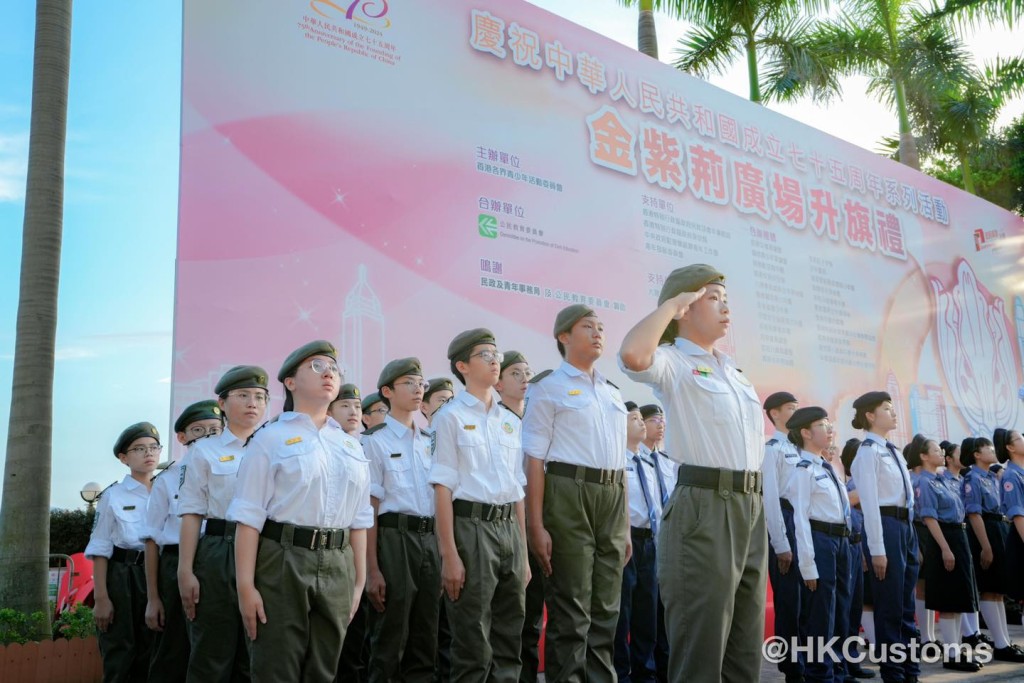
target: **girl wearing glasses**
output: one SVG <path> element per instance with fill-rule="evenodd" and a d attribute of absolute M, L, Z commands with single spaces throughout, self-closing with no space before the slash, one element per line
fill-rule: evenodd
<path fill-rule="evenodd" d="M 146 596 L 143 536 L 145 523 L 144 516 L 151 485 L 151 476 L 159 460 L 162 449 L 157 429 L 147 421 L 128 426 L 115 441 L 113 453 L 130 471 L 123 480 L 108 488 L 101 496 L 97 507 L 95 523 L 85 554 L 94 562 L 94 619 L 99 632 L 99 646 L 103 663 L 104 681 L 147 680 L 153 634 L 145 624 Z"/>
<path fill-rule="evenodd" d="M 327 412 L 342 383 L 335 347 L 329 342 L 318 339 L 290 353 L 277 375 L 285 390 L 285 412 L 252 436 L 239 470 L 235 496 L 227 511 L 227 519 L 237 523 L 235 547 L 237 593 L 243 624 L 251 641 L 250 666 L 252 681 L 334 681 L 347 626 L 357 608 L 365 584 L 366 530 L 374 522 L 369 497 L 370 481 L 368 463 L 357 439 L 348 435 Z"/>

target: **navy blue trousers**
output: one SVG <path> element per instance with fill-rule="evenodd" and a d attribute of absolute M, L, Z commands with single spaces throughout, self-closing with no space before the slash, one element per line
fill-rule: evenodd
<path fill-rule="evenodd" d="M 806 620 L 802 641 L 817 648 L 819 643 L 825 643 L 835 636 L 838 640 L 832 645 L 832 651 L 841 658 L 835 663 L 829 653 L 815 650 L 814 656 L 808 658 L 804 666 L 804 681 L 826 683 L 845 679 L 846 667 L 842 655 L 843 640 L 847 635 L 851 597 L 851 582 L 849 542 L 847 538 L 838 537 L 820 531 L 812 530 L 812 537 L 816 567 L 818 572 L 817 586 L 813 592 L 803 584 L 801 602 L 805 604 Z"/>
<path fill-rule="evenodd" d="M 658 587 L 655 543 L 653 539 L 632 533 L 632 557 L 624 568 L 619 616 L 615 638 L 614 663 L 619 683 L 655 683 L 656 671 L 654 655 L 658 628 Z"/>
<path fill-rule="evenodd" d="M 801 602 L 803 583 L 798 566 L 796 541 L 792 510 L 782 508 L 782 514 L 784 519 L 787 537 L 793 556 L 792 564 L 786 574 L 781 574 L 778 569 L 777 555 L 770 543 L 768 560 L 769 576 L 773 592 L 775 636 L 785 639 L 789 643 L 800 635 L 801 613 Z M 785 661 L 778 664 L 779 671 L 785 675 L 794 677 L 802 675 L 804 671 L 804 658 L 802 654 L 797 661 Z"/>
<path fill-rule="evenodd" d="M 886 555 L 888 559 L 886 575 L 884 581 L 879 581 L 871 568 L 870 555 L 868 562 L 874 609 L 875 628 L 878 647 L 885 648 L 898 643 L 908 647 L 911 642 L 920 638 L 915 622 L 915 589 L 920 569 L 918 558 L 918 537 L 910 522 L 883 515 L 881 518 Z M 908 657 L 906 662 L 899 664 L 882 662 L 879 667 L 883 681 L 895 683 L 904 681 L 907 676 L 920 676 L 920 665 Z"/>

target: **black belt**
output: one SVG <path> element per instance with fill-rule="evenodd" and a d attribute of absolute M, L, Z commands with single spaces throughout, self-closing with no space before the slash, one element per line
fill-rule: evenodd
<path fill-rule="evenodd" d="M 643 540 L 653 539 L 653 531 L 649 528 L 631 527 L 630 529 L 632 537 Z"/>
<path fill-rule="evenodd" d="M 506 521 L 512 519 L 514 512 L 514 503 L 499 504 L 495 505 L 475 502 L 464 500 L 456 500 L 452 503 L 454 515 L 473 518 L 488 522 L 501 521 Z"/>
<path fill-rule="evenodd" d="M 220 519 L 207 519 L 204 531 L 205 535 L 218 536 L 226 536 L 235 534 L 236 527 L 236 523 Z"/>
<path fill-rule="evenodd" d="M 732 470 L 681 464 L 678 469 L 677 486 L 685 485 L 722 491 L 730 491 L 738 493 L 761 493 L 762 477 L 760 471 Z"/>
<path fill-rule="evenodd" d="M 571 478 L 581 482 L 595 483 L 604 485 L 619 484 L 624 480 L 624 469 L 601 469 L 555 461 L 547 462 L 546 474 Z"/>
<path fill-rule="evenodd" d="M 144 551 L 126 549 L 114 546 L 111 558 L 112 561 L 119 562 L 130 565 L 144 565 Z"/>
<path fill-rule="evenodd" d="M 378 526 L 382 528 L 393 528 L 410 531 L 422 534 L 435 532 L 435 517 L 421 517 L 392 512 L 387 513 L 379 514 L 377 520 Z"/>
<path fill-rule="evenodd" d="M 811 529 L 817 531 L 836 537 L 846 538 L 852 536 L 850 529 L 846 524 L 834 523 L 829 523 L 822 521 L 811 519 L 809 521 Z"/>
<path fill-rule="evenodd" d="M 863 533 L 853 533 L 850 537 L 850 542 L 856 544 L 860 544 L 863 538 Z"/>
<path fill-rule="evenodd" d="M 167 544 L 162 547 L 161 552 L 175 555 L 179 555 L 179 544 Z"/>
<path fill-rule="evenodd" d="M 984 520 L 988 520 L 1000 522 L 1009 522 L 1008 518 L 1000 513 L 986 512 L 982 512 L 981 515 Z"/>
<path fill-rule="evenodd" d="M 346 543 L 347 529 L 331 528 L 316 528 L 280 523 L 274 520 L 266 519 L 260 536 L 280 542 L 287 529 L 292 529 L 292 545 L 311 550 L 331 550 L 343 548 Z"/>
<path fill-rule="evenodd" d="M 958 529 L 962 530 L 966 528 L 966 523 L 959 523 L 941 522 L 940 520 L 939 524 L 940 528 L 954 529 Z"/>
<path fill-rule="evenodd" d="M 782 509 L 792 512 L 795 510 L 792 504 L 789 500 L 784 498 L 780 498 L 780 504 Z"/>
<path fill-rule="evenodd" d="M 910 519 L 909 509 L 905 507 L 892 505 L 888 505 L 879 507 L 880 514 L 885 516 L 892 517 L 898 520 L 905 521 Z"/>

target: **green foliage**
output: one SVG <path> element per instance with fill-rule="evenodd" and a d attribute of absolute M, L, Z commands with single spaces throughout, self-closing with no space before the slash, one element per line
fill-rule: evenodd
<path fill-rule="evenodd" d="M 41 634 L 49 633 L 49 618 L 44 612 L 35 612 L 29 615 L 11 608 L 0 608 L 0 644 L 5 645 L 13 643 L 23 644 L 30 641 L 38 640 Z"/>
<path fill-rule="evenodd" d="M 69 509 L 55 509 L 50 512 L 50 553 L 71 555 L 84 551 L 91 534 L 95 512 L 91 510 Z"/>
<path fill-rule="evenodd" d="M 72 609 L 63 611 L 53 623 L 53 636 L 55 640 L 61 638 L 69 639 L 88 638 L 97 634 L 92 608 L 83 604 L 77 604 Z"/>

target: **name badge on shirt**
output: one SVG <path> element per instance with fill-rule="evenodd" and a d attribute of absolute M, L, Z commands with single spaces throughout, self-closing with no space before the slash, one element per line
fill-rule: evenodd
<path fill-rule="evenodd" d="M 476 425 L 463 425 L 463 429 L 468 431 L 472 431 L 476 429 Z"/>
<path fill-rule="evenodd" d="M 227 456 L 223 456 L 219 457 L 219 461 L 222 462 L 229 462 L 234 460 L 236 456 L 232 455 L 225 455 Z"/>
<path fill-rule="evenodd" d="M 128 506 L 123 506 L 123 510 L 128 511 L 132 511 L 136 509 L 136 505 L 130 505 Z"/>
<path fill-rule="evenodd" d="M 582 394 L 581 390 L 577 389 L 573 389 L 568 391 L 568 395 L 571 396 L 576 396 Z"/>
<path fill-rule="evenodd" d="M 713 373 L 713 369 L 705 365 L 700 365 L 692 370 L 692 374 L 697 376 L 708 377 Z"/>
<path fill-rule="evenodd" d="M 291 445 L 302 442 L 302 438 L 301 436 L 297 436 L 286 440 L 285 443 L 287 445 Z"/>
<path fill-rule="evenodd" d="M 392 453 L 391 455 L 390 453 L 390 458 L 398 458 L 402 456 L 402 454 L 400 453 Z"/>

